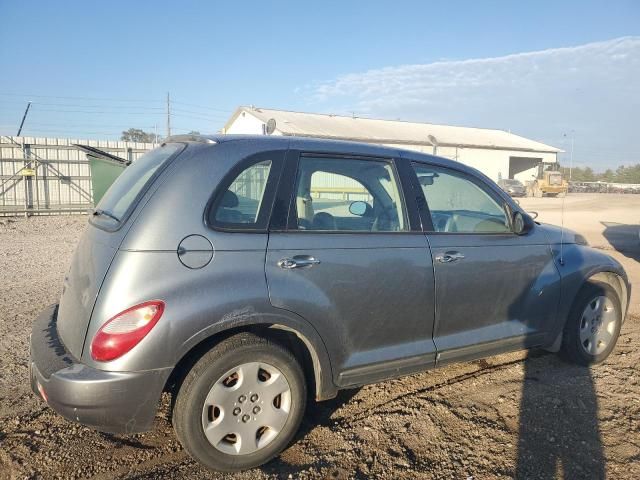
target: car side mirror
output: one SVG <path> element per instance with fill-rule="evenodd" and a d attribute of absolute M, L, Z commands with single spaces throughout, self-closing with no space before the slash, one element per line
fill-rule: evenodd
<path fill-rule="evenodd" d="M 534 223 L 532 218 L 527 215 L 523 215 L 521 212 L 517 211 L 513 214 L 513 220 L 512 224 L 514 233 L 518 235 L 524 235 L 533 229 Z"/>
<path fill-rule="evenodd" d="M 352 214 L 356 216 L 360 216 L 360 217 L 365 215 L 368 206 L 366 202 L 362 201 L 353 201 L 349 206 L 349 212 Z"/>

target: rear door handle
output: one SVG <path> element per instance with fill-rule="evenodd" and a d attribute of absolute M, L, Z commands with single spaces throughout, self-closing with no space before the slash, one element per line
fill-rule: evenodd
<path fill-rule="evenodd" d="M 286 269 L 290 269 L 306 267 L 311 267 L 321 263 L 320 261 L 312 256 L 306 255 L 299 255 L 292 258 L 285 257 L 279 260 L 276 264 L 281 268 Z"/>
<path fill-rule="evenodd" d="M 465 257 L 462 253 L 455 251 L 448 251 L 438 255 L 435 258 L 438 262 L 443 263 L 452 263 L 465 258 Z"/>

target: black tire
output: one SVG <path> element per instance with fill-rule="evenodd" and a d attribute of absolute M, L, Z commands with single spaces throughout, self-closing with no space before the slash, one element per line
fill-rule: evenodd
<path fill-rule="evenodd" d="M 581 289 L 576 297 L 564 328 L 562 344 L 560 354 L 563 359 L 571 363 L 587 366 L 601 363 L 607 358 L 615 347 L 619 335 L 622 322 L 622 313 L 620 301 L 617 294 L 613 288 L 607 284 L 595 281 L 588 281 Z M 617 318 L 611 340 L 604 350 L 596 355 L 587 352 L 581 343 L 580 334 L 583 313 L 589 304 L 598 296 L 606 296 L 613 304 Z"/>
<path fill-rule="evenodd" d="M 173 425 L 178 439 L 192 457 L 210 469 L 227 472 L 248 469 L 264 464 L 279 454 L 292 440 L 299 428 L 305 410 L 307 394 L 304 375 L 299 363 L 291 352 L 274 342 L 250 333 L 240 333 L 221 342 L 200 358 L 186 376 L 179 390 L 173 412 Z M 289 384 L 291 395 L 291 404 L 288 417 L 283 427 L 274 439 L 257 451 L 244 455 L 234 455 L 222 452 L 213 446 L 205 436 L 202 421 L 202 410 L 207 396 L 213 384 L 223 375 L 231 369 L 248 362 L 265 362 L 277 368 L 284 376 Z"/>

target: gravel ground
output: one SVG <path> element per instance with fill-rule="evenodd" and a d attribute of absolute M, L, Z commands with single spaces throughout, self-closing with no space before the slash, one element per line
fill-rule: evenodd
<path fill-rule="evenodd" d="M 553 355 L 540 352 L 508 354 L 458 365 L 342 393 L 334 400 L 310 405 L 298 438 L 280 457 L 264 467 L 235 475 L 240 479 L 277 478 L 495 478 L 499 477 L 554 478 L 563 474 L 567 478 L 640 478 L 640 308 L 635 300 L 632 315 L 623 328 L 617 348 L 606 363 L 591 370 L 564 364 Z M 57 301 L 64 273 L 87 217 L 71 216 L 0 220 L 0 478 L 149 478 L 224 478 L 199 467 L 179 446 L 169 422 L 168 397 L 164 397 L 153 432 L 131 436 L 116 436 L 99 433 L 63 420 L 30 393 L 28 378 L 28 335 L 32 320 L 43 307 Z M 637 272 L 636 251 L 627 249 L 617 255 L 630 271 Z M 640 291 L 640 274 L 631 274 L 636 291 Z M 535 199 L 542 218 L 545 204 Z M 640 218 L 640 208 L 628 207 Z M 557 204 L 549 203 L 551 213 Z"/>

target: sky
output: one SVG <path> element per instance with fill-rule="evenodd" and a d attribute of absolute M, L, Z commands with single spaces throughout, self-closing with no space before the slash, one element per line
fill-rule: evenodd
<path fill-rule="evenodd" d="M 433 1 L 300 1 L 221 2 L 111 1 L 107 2 L 0 0 L 0 134 L 15 134 L 28 100 L 33 102 L 23 130 L 24 135 L 59 137 L 117 139 L 123 130 L 133 127 L 166 134 L 166 94 L 170 91 L 172 132 L 216 133 L 239 105 L 504 129 L 566 150 L 560 160 L 568 165 L 573 140 L 573 163 L 599 170 L 640 162 L 640 146 L 636 140 L 640 123 L 640 1 Z"/>

